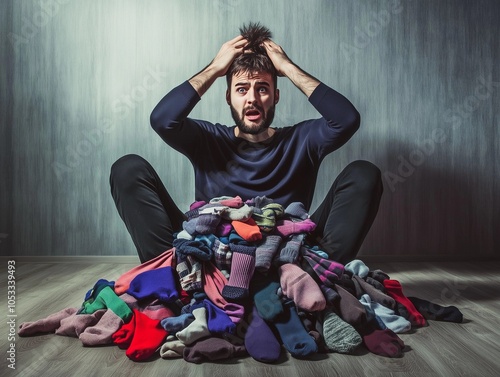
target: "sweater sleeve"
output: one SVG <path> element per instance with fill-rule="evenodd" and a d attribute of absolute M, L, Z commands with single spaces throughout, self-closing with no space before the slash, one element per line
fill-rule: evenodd
<path fill-rule="evenodd" d="M 189 82 L 185 81 L 165 95 L 153 110 L 150 116 L 150 123 L 152 127 L 166 143 L 183 153 L 189 153 L 189 148 L 193 147 L 195 143 L 192 142 L 197 135 L 201 130 L 197 125 L 197 121 L 187 117 L 201 98 Z"/>
<path fill-rule="evenodd" d="M 354 134 L 358 129 L 360 125 L 360 114 L 349 100 L 339 93 L 321 82 L 320 84 L 309 97 L 309 101 L 321 115 L 321 119 L 310 121 L 305 123 L 315 123 L 313 124 L 308 124 L 307 127 L 318 127 L 318 138 L 315 138 L 321 155 L 323 156 L 337 149 L 347 142 Z"/>

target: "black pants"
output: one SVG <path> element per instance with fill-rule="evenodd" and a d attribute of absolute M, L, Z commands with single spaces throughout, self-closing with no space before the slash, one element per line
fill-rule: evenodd
<path fill-rule="evenodd" d="M 111 168 L 110 181 L 112 195 L 119 213 L 127 228 L 137 249 L 141 263 L 151 259 L 172 247 L 174 233 L 182 230 L 182 223 L 185 219 L 183 212 L 175 204 L 152 166 L 142 157 L 135 155 L 126 155 L 115 162 Z M 317 225 L 314 232 L 307 237 L 308 244 L 317 245 L 334 260 L 344 264 L 355 259 L 361 245 L 372 224 L 378 210 L 380 199 L 383 191 L 380 170 L 370 162 L 359 160 L 351 163 L 339 174 L 322 203 L 310 217 Z"/>

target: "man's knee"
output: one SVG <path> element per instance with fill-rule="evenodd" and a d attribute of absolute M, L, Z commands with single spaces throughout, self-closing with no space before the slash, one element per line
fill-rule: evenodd
<path fill-rule="evenodd" d="M 139 176 L 143 171 L 148 169 L 149 163 L 145 159 L 138 155 L 134 154 L 129 154 L 122 157 L 115 161 L 111 167 L 110 174 L 110 184 L 112 185 L 117 184 L 122 185 L 134 180 L 139 177 Z"/>
<path fill-rule="evenodd" d="M 352 176 L 356 184 L 357 189 L 361 191 L 367 191 L 372 192 L 376 191 L 381 194 L 383 189 L 382 182 L 381 174 L 381 170 L 377 166 L 370 162 L 365 160 L 357 160 L 350 163 L 346 168 L 350 176 Z"/>

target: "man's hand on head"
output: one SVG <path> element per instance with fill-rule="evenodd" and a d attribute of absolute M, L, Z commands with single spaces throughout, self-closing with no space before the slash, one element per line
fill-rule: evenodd
<path fill-rule="evenodd" d="M 286 72 L 288 67 L 293 66 L 293 63 L 286 54 L 281 46 L 277 44 L 273 41 L 268 39 L 261 44 L 265 49 L 275 68 L 279 76 L 286 76 Z"/>
<path fill-rule="evenodd" d="M 211 66 L 217 73 L 220 78 L 225 75 L 229 67 L 237 56 L 241 55 L 244 51 L 245 47 L 248 45 L 248 41 L 240 35 L 233 39 L 224 43 L 221 47 L 219 51 L 209 66 Z"/>
<path fill-rule="evenodd" d="M 281 46 L 269 39 L 268 39 L 262 43 L 279 76 L 284 76 L 291 80 L 297 88 L 299 88 L 308 98 L 315 89 L 321 82 L 304 71 L 290 60 L 284 51 Z"/>
<path fill-rule="evenodd" d="M 224 76 L 232 63 L 237 56 L 243 53 L 245 48 L 248 44 L 248 41 L 240 35 L 224 43 L 215 57 L 208 66 L 207 66 L 200 72 L 188 80 L 200 97 L 204 94 L 218 77 Z"/>

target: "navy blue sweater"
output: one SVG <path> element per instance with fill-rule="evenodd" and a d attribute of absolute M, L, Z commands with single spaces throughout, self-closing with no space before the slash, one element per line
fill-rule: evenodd
<path fill-rule="evenodd" d="M 167 144 L 189 158 L 194 168 L 195 174 L 195 200 L 207 200 L 224 195 L 231 196 L 239 195 L 244 201 L 259 196 L 265 196 L 285 206 L 292 202 L 302 202 L 308 210 L 312 202 L 319 166 L 324 157 L 347 142 L 359 127 L 360 117 L 356 109 L 344 96 L 322 83 L 316 88 L 309 98 L 310 103 L 318 110 L 322 118 L 304 121 L 295 125 L 278 128 L 272 137 L 264 142 L 254 143 L 235 137 L 234 126 L 229 127 L 221 124 L 188 118 L 189 113 L 200 100 L 199 95 L 187 80 L 172 90 L 160 101 L 151 114 L 151 125 Z"/>

